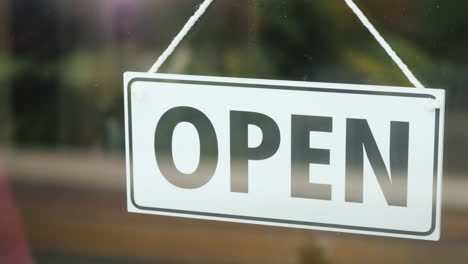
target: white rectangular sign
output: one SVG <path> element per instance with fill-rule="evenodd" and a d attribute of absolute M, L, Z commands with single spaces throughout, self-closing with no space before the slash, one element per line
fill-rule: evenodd
<path fill-rule="evenodd" d="M 125 96 L 127 178 L 128 211 L 132 212 L 311 229 L 432 240 L 439 240 L 440 230 L 443 138 L 445 97 L 444 90 L 338 84 L 227 78 L 129 72 L 124 74 Z"/>

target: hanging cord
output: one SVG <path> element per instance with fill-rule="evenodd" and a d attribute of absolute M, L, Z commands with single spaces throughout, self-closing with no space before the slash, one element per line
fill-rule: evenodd
<path fill-rule="evenodd" d="M 358 7 L 352 0 L 344 0 L 347 4 L 360 20 L 363 25 L 367 28 L 377 41 L 392 59 L 397 65 L 410 82 L 417 88 L 425 88 L 417 79 L 409 69 L 405 63 L 400 59 L 396 53 L 380 34 L 371 23 L 363 13 Z"/>
<path fill-rule="evenodd" d="M 406 65 L 399 57 L 396 53 L 380 34 L 371 23 L 355 3 L 351 0 L 344 0 L 348 6 L 354 13 L 358 17 L 361 22 L 369 31 L 386 52 L 397 65 L 410 82 L 417 88 L 424 88 L 424 87 L 413 74 Z M 149 72 L 156 73 L 161 66 L 174 51 L 175 49 L 208 8 L 213 1 L 214 0 L 205 0 L 194 14 L 188 21 L 163 53 L 157 60 L 154 65 L 150 68 Z"/>
<path fill-rule="evenodd" d="M 149 72 L 156 73 L 162 65 L 173 52 L 175 49 L 187 34 L 205 12 L 210 5 L 214 0 L 205 0 L 191 18 L 187 22 L 182 29 L 172 41 L 167 48 L 150 69 Z"/>

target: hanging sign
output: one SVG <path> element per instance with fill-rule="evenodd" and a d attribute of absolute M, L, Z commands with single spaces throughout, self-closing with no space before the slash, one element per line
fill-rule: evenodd
<path fill-rule="evenodd" d="M 278 226 L 432 240 L 438 240 L 440 236 L 441 195 L 444 113 L 444 90 L 429 89 L 245 79 L 128 72 L 124 75 L 127 161 L 127 180 L 128 208 L 130 212 Z"/>

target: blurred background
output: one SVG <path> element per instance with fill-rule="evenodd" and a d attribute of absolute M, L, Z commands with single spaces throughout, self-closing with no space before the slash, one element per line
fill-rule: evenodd
<path fill-rule="evenodd" d="M 334 233 L 132 214 L 126 213 L 123 107 L 123 71 L 147 71 L 203 0 L 0 0 L 0 263 L 289 263 L 294 264 L 331 263 L 465 263 L 468 258 L 468 92 L 468 33 L 467 2 L 454 0 L 395 0 L 391 1 L 355 0 L 358 5 L 426 87 L 445 89 L 447 93 L 442 238 L 440 242 L 431 242 Z M 218 76 L 404 86 L 412 86 L 342 0 L 215 0 L 208 11 L 162 68 L 161 72 Z"/>

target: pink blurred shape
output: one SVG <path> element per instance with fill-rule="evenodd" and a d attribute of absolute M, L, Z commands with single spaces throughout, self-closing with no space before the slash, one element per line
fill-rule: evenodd
<path fill-rule="evenodd" d="M 32 258 L 20 221 L 17 210 L 14 205 L 12 197 L 8 187 L 7 180 L 0 163 L 0 264 L 32 264 L 33 262 Z"/>

